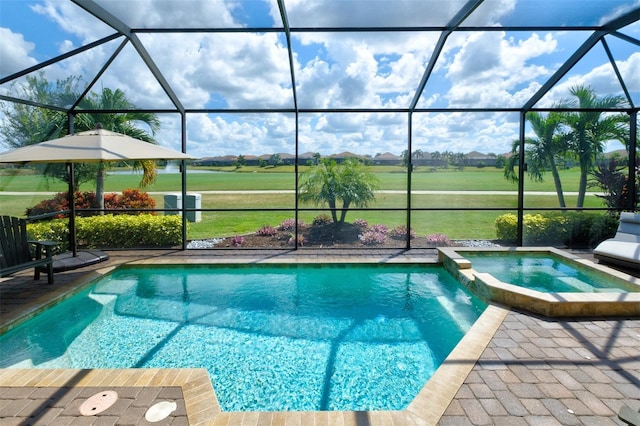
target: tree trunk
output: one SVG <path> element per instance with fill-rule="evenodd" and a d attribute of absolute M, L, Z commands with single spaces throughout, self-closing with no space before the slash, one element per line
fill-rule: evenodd
<path fill-rule="evenodd" d="M 553 178 L 558 198 L 560 208 L 565 208 L 566 205 L 563 192 L 562 185 L 556 163 L 552 157 L 550 160 L 550 165 Z"/>
<path fill-rule="evenodd" d="M 336 203 L 334 199 L 329 199 L 328 202 L 331 213 L 332 219 L 336 225 L 338 223 L 336 205 Z"/>
<path fill-rule="evenodd" d="M 104 200 L 104 165 L 101 163 L 99 163 L 98 171 L 96 181 L 96 200 L 98 204 L 98 208 L 101 210 L 100 213 L 101 215 L 104 214 L 104 207 L 105 209 Z"/>
<path fill-rule="evenodd" d="M 340 223 L 344 223 L 346 216 L 350 203 L 351 202 L 344 202 L 343 205 L 341 212 Z"/>
<path fill-rule="evenodd" d="M 576 207 L 581 209 L 584 205 L 584 201 L 586 192 L 587 184 L 587 167 L 582 165 L 581 165 L 579 185 L 578 192 L 578 197 Z"/>

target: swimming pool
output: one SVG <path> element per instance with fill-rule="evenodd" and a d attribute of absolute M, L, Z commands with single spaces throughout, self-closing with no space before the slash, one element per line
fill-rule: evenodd
<path fill-rule="evenodd" d="M 410 265 L 341 265 L 313 265 L 189 266 L 154 268 L 121 268 L 92 285 L 86 290 L 0 337 L 1 367 L 84 368 L 173 367 L 204 367 L 208 370 L 221 407 L 226 411 L 259 410 L 361 410 L 402 409 L 408 404 L 481 313 L 486 305 L 465 290 L 442 267 Z"/>
<path fill-rule="evenodd" d="M 582 265 L 574 264 L 551 252 L 513 251 L 509 252 L 501 251 L 469 252 L 457 251 L 471 262 L 473 269 L 479 272 L 488 273 L 504 282 L 542 292 L 581 292 L 585 293 L 600 292 L 640 292 L 640 287 L 632 285 L 626 282 L 604 274 L 596 270 L 586 268 Z"/>
<path fill-rule="evenodd" d="M 439 248 L 439 259 L 443 266 L 467 288 L 484 300 L 549 316 L 617 316 L 640 315 L 640 279 L 553 247 L 519 248 L 486 248 L 481 250 L 470 248 Z"/>

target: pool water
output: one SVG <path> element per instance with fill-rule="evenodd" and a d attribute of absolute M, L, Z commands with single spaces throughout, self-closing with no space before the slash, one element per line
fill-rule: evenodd
<path fill-rule="evenodd" d="M 223 411 L 343 410 L 400 410 L 407 406 L 486 307 L 439 266 L 395 265 L 305 265 L 130 267 L 117 269 L 80 293 L 0 336 L 0 367 L 43 368 L 207 368 Z"/>
<path fill-rule="evenodd" d="M 518 252 L 509 253 L 501 252 L 460 252 L 460 254 L 470 261 L 473 269 L 479 272 L 488 273 L 503 282 L 542 292 L 580 292 L 584 293 L 603 292 L 621 292 L 638 291 L 638 287 L 633 287 L 621 280 L 617 280 L 600 272 L 566 262 L 559 257 L 550 253 Z"/>

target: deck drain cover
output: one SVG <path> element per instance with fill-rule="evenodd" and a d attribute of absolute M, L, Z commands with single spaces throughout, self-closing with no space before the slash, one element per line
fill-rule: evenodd
<path fill-rule="evenodd" d="M 168 401 L 162 401 L 155 404 L 148 409 L 145 415 L 145 419 L 149 422 L 158 422 L 165 419 L 167 417 L 174 411 L 177 409 L 177 403 Z"/>
<path fill-rule="evenodd" d="M 114 391 L 109 390 L 107 391 L 103 391 L 96 394 L 87 399 L 80 407 L 80 411 L 81 415 L 85 416 L 89 416 L 96 415 L 108 409 L 115 403 L 118 398 L 118 394 Z"/>

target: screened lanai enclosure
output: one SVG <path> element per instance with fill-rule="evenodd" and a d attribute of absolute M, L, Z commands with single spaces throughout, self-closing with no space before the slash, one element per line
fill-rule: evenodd
<path fill-rule="evenodd" d="M 75 164 L 74 183 L 79 244 L 86 247 L 263 248 L 413 248 L 473 244 L 592 246 L 614 232 L 618 212 L 638 210 L 639 196 L 637 130 L 640 99 L 640 2 L 635 0 L 59 0 L 0 1 L 0 152 L 91 129 L 97 125 L 191 155 L 195 160 Z M 67 195 L 69 166 L 28 163 L 0 164 L 0 200 L 3 214 L 30 218 L 33 233 L 63 240 L 70 208 Z M 135 226 L 156 238 L 130 231 Z"/>

